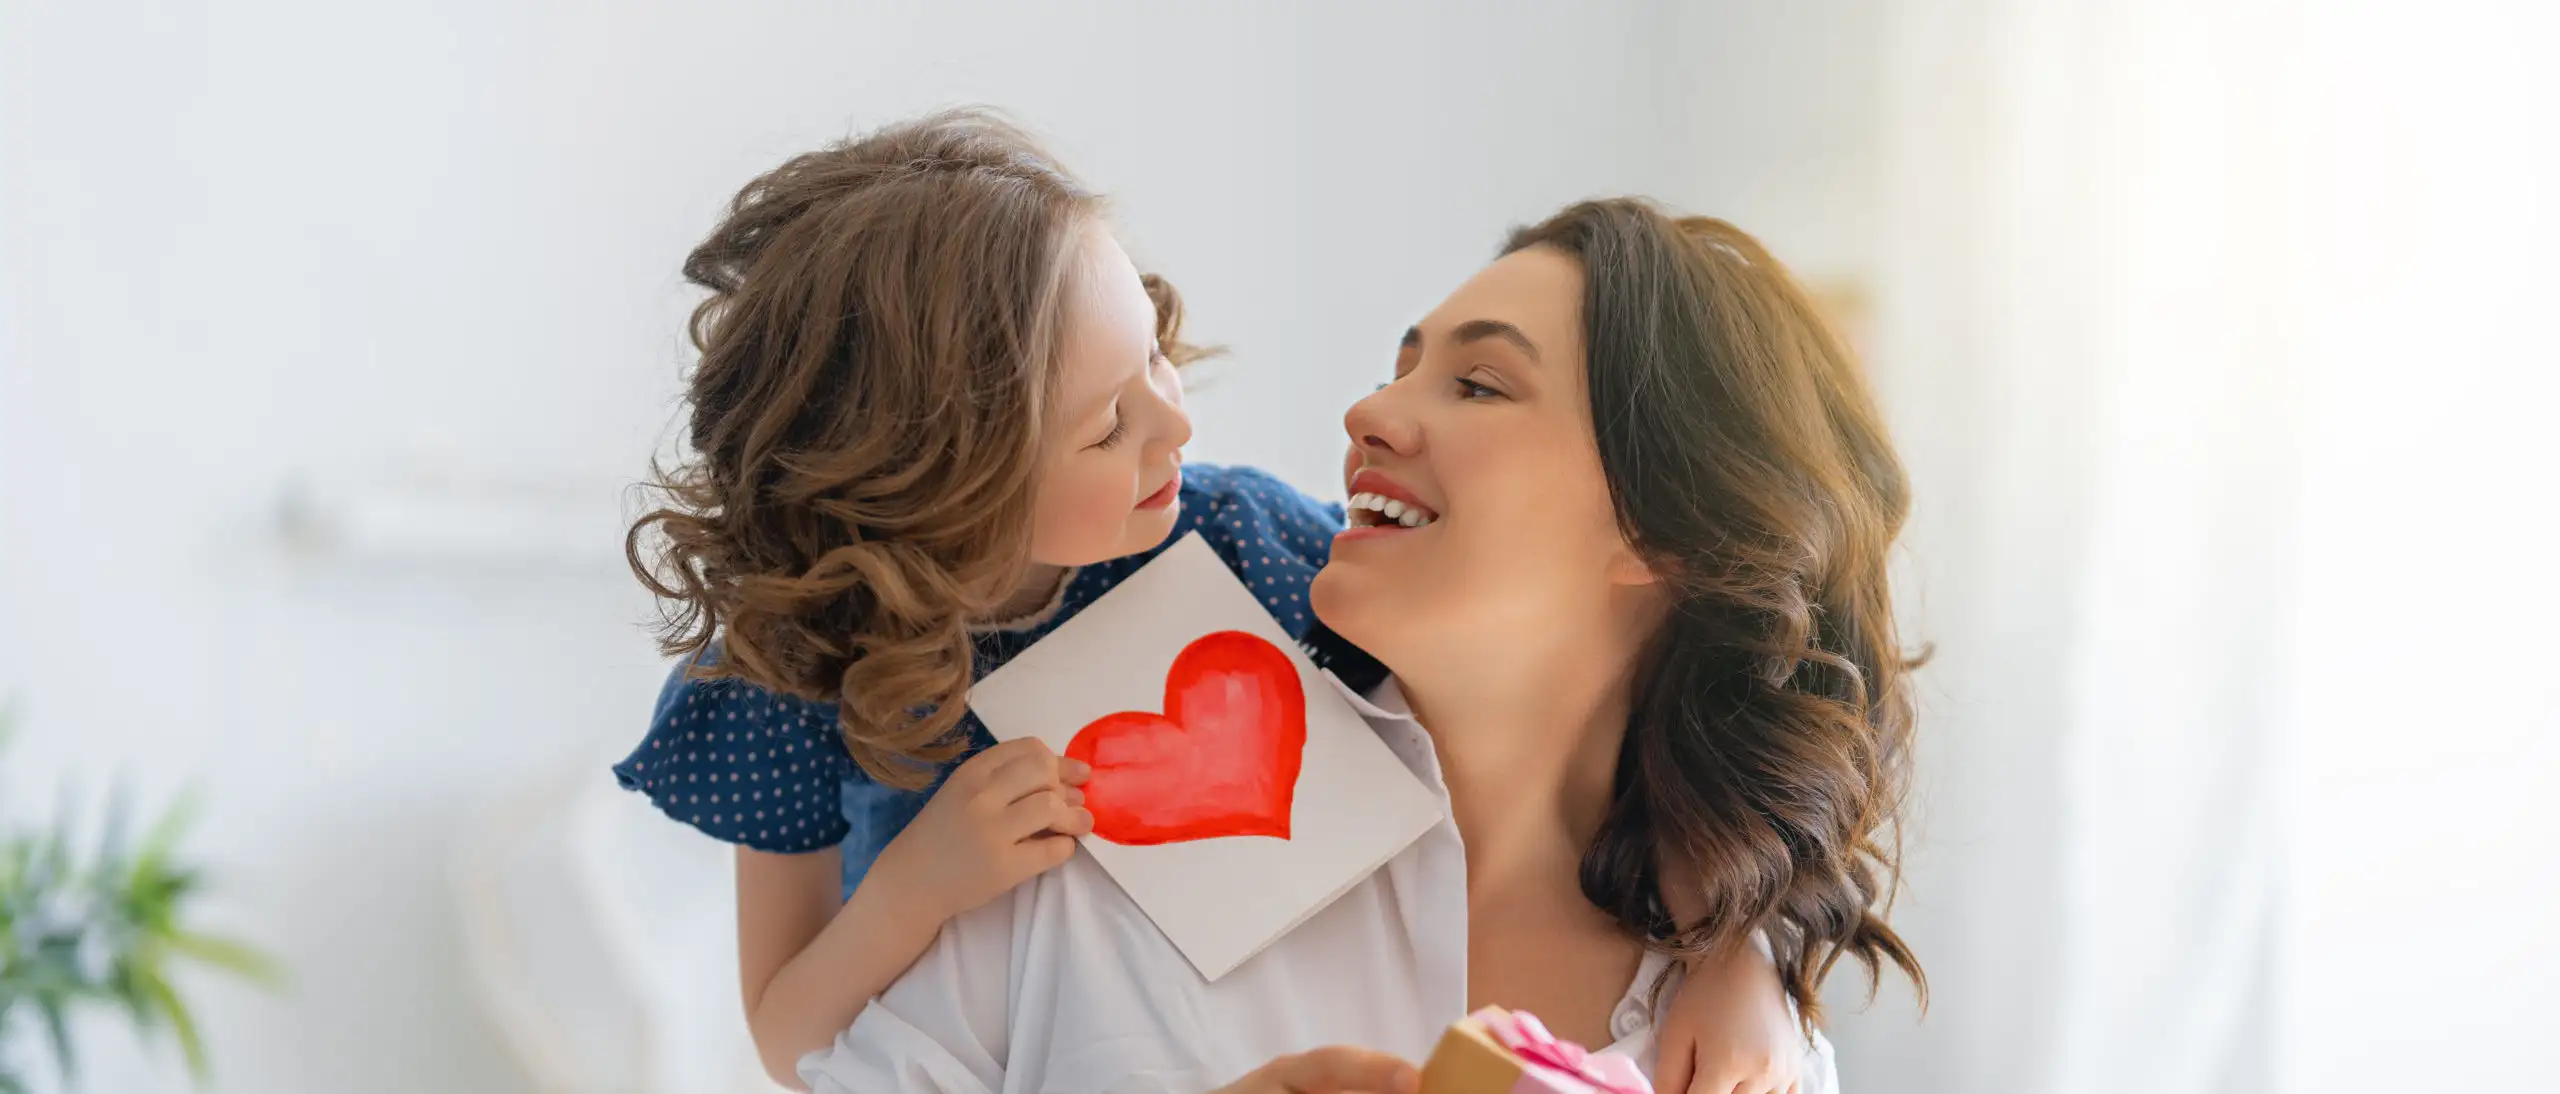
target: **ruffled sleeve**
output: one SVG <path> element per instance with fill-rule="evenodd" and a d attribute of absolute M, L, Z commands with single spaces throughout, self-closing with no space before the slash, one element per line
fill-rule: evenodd
<path fill-rule="evenodd" d="M 695 679 L 679 664 L 663 687 L 646 739 L 613 770 L 621 787 L 642 793 L 665 814 L 719 840 L 773 853 L 798 853 L 826 849 L 844 843 L 850 828 L 842 809 L 842 787 L 859 773 L 839 738 L 833 707 L 770 693 L 734 679 Z"/>

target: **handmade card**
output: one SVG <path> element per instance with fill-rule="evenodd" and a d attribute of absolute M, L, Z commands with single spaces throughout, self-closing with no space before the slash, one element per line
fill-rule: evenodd
<path fill-rule="evenodd" d="M 1392 753 L 1205 542 L 1192 534 L 973 688 L 970 705 L 998 739 L 1035 736 L 1095 768 L 1085 791 L 1097 828 L 1082 844 L 1206 979 L 1215 980 L 1334 900 L 1427 831 L 1442 815 L 1438 801 Z"/>

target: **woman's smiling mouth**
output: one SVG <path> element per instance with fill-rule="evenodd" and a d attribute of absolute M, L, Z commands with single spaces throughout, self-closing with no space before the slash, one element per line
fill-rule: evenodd
<path fill-rule="evenodd" d="M 1380 527 L 1392 525 L 1407 528 L 1418 528 L 1430 525 L 1438 516 L 1417 503 L 1409 503 L 1377 493 L 1354 494 L 1346 506 L 1350 526 L 1358 527 Z"/>
<path fill-rule="evenodd" d="M 1363 469 L 1351 477 L 1349 484 L 1350 497 L 1346 503 L 1347 527 L 1337 538 L 1368 538 L 1417 530 L 1428 527 L 1440 519 L 1440 513 L 1424 503 L 1410 490 L 1378 471 Z"/>

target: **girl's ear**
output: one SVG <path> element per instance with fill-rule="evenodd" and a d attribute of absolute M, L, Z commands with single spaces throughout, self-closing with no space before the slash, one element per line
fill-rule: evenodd
<path fill-rule="evenodd" d="M 1181 335 L 1184 318 L 1183 302 L 1179 292 L 1166 278 L 1155 274 L 1141 275 L 1141 284 L 1156 310 L 1156 332 L 1160 350 L 1177 368 L 1205 358 L 1216 356 L 1223 352 L 1223 347 L 1194 345 L 1183 341 Z"/>

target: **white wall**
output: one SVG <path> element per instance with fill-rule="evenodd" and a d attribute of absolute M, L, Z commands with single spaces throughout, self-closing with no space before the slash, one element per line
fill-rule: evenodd
<path fill-rule="evenodd" d="M 1724 217 L 1754 233 L 1803 277 L 1825 288 L 1872 279 L 1883 227 L 1885 171 L 1884 41 L 1891 5 L 1880 0 L 1734 0 L 1722 3 L 1665 5 L 1663 33 L 1651 44 L 1663 91 L 1660 141 L 1667 160 L 1661 197 L 1687 211 Z"/>
<path fill-rule="evenodd" d="M 2295 146 L 2305 176 L 2325 181 L 2296 204 L 2288 229 L 2301 241 L 2295 310 L 2319 367 L 2306 447 L 2317 468 L 2302 503 L 2306 536 L 2296 593 L 2306 605 L 2296 657 L 2301 690 L 2285 789 L 2300 828 L 2282 880 L 2293 895 L 2280 926 L 2286 996 L 2280 1045 L 2291 1092 L 2560 1089 L 2549 1042 L 2560 1017 L 2560 803 L 2560 708 L 2548 696 L 2560 663 L 2560 513 L 2555 513 L 2552 407 L 2560 404 L 2560 351 L 2549 330 L 2560 283 L 2560 121 L 2560 7 L 2498 0 L 2352 7 L 2307 36 L 2308 67 L 2333 111 L 2304 128 Z M 2369 59 L 2387 52 L 2396 60 L 2378 77 Z"/>
<path fill-rule="evenodd" d="M 1179 277 L 1201 334 L 1235 349 L 1195 396 L 1199 458 L 1257 461 L 1314 490 L 1333 489 L 1340 408 L 1383 371 L 1401 326 L 1490 254 L 1504 228 L 1583 194 L 1648 188 L 1714 164 L 1665 144 L 1705 103 L 1660 107 L 1669 43 L 1707 30 L 1651 4 L 973 5 L 942 4 L 94 3 L 0 3 L 0 492 L 0 682 L 26 723 L 0 766 L 0 816 L 46 817 L 58 793 L 129 779 L 148 801 L 197 783 L 209 804 L 195 847 L 219 885 L 207 919 L 281 953 L 297 976 L 286 997 L 199 983 L 221 1089 L 277 1094 L 525 1089 L 465 993 L 449 875 L 458 827 L 526 779 L 611 757 L 639 732 L 660 668 L 636 623 L 646 606 L 615 560 L 615 508 L 670 424 L 681 365 L 679 258 L 738 184 L 786 155 L 857 128 L 950 102 L 1010 106 L 1119 202 L 1140 261 Z M 366 549 L 294 546 L 278 531 L 278 507 L 296 489 L 327 519 L 332 501 L 461 507 Z M 92 1030 L 87 1090 L 170 1089 L 175 1071 L 103 1025 Z M 1817 220 L 1800 196 L 1707 187 L 1744 205 Z M 1771 233 L 1848 254 L 1838 233 L 1799 223 Z M 454 541 L 407 553 L 420 533 Z"/>

